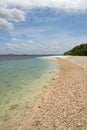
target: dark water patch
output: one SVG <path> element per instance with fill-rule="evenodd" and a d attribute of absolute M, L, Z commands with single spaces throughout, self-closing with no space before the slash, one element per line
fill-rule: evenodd
<path fill-rule="evenodd" d="M 7 84 L 7 87 L 11 87 L 11 85 Z"/>
<path fill-rule="evenodd" d="M 2 97 L 6 97 L 7 95 L 8 94 L 3 94 Z"/>
<path fill-rule="evenodd" d="M 3 61 L 5 61 L 18 60 L 31 59 L 38 57 L 35 55 L 0 55 L 0 59 L 1 63 Z"/>
<path fill-rule="evenodd" d="M 12 110 L 10 111 L 14 110 L 18 108 L 20 104 L 14 104 L 9 106 L 9 110 Z"/>
<path fill-rule="evenodd" d="M 25 104 L 25 108 L 26 110 L 30 109 L 30 106 L 27 104 Z"/>
<path fill-rule="evenodd" d="M 42 87 L 47 88 L 47 86 L 45 85 Z"/>
<path fill-rule="evenodd" d="M 9 104 L 9 100 L 6 100 L 5 102 L 5 106 L 7 104 Z"/>
<path fill-rule="evenodd" d="M 1 117 L 1 120 L 5 121 L 5 122 L 11 119 L 10 118 L 10 117 L 8 113 L 6 114 L 5 115 Z"/>

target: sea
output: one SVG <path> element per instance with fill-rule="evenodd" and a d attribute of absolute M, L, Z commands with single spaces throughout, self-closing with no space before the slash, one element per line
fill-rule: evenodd
<path fill-rule="evenodd" d="M 31 110 L 35 103 L 38 99 L 47 89 L 50 85 L 50 83 L 56 74 L 59 66 L 57 62 L 53 60 L 48 59 L 43 56 L 38 56 L 14 55 L 16 56 L 10 55 L 2 55 L 4 56 L 0 56 L 0 130 L 12 130 L 15 125 L 17 128 L 20 123 L 21 119 L 23 119 L 26 114 L 27 113 Z"/>

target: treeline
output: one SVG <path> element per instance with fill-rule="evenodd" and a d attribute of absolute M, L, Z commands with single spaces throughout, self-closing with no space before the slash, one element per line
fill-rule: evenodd
<path fill-rule="evenodd" d="M 83 44 L 82 44 L 78 46 L 77 46 L 70 50 L 64 53 L 64 55 L 68 55 L 77 56 L 87 56 L 87 43 Z"/>

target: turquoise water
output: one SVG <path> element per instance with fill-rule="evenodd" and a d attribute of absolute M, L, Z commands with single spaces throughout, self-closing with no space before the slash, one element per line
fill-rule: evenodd
<path fill-rule="evenodd" d="M 31 59 L 16 60 L 6 61 L 0 62 L 0 130 L 11 130 L 13 126 L 19 122 L 20 122 L 21 118 L 31 109 L 38 98 L 46 89 L 47 88 L 51 78 L 55 75 L 56 70 L 58 66 L 56 62 L 54 61 L 42 58 L 33 58 Z"/>

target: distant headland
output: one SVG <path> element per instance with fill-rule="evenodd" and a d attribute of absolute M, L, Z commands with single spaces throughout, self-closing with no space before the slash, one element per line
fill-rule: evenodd
<path fill-rule="evenodd" d="M 87 56 L 87 43 L 83 44 L 79 44 L 81 45 L 77 46 L 70 50 L 64 53 L 64 55 L 68 55 L 77 56 Z"/>

